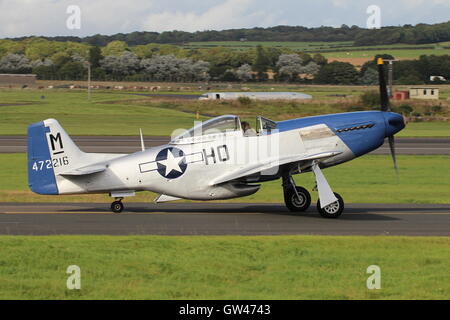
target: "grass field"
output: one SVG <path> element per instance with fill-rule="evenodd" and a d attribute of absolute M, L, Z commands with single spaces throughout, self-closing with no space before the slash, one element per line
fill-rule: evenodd
<path fill-rule="evenodd" d="M 253 102 L 247 105 L 243 105 L 239 102 L 217 101 L 194 103 L 162 102 L 157 105 L 161 108 L 165 108 L 169 110 L 176 110 L 193 114 L 198 111 L 202 114 L 213 116 L 219 116 L 225 114 L 235 114 L 240 116 L 242 121 L 244 120 L 256 126 L 256 116 L 262 115 L 275 121 L 327 114 L 368 110 L 367 108 L 357 107 L 358 103 L 355 99 L 361 92 L 348 92 L 348 98 L 334 98 L 333 102 L 322 100 L 320 98 L 336 94 L 329 91 L 314 91 L 310 89 L 303 92 L 315 95 L 318 99 L 302 102 Z M 450 137 L 450 122 L 445 122 L 432 121 L 428 122 L 409 122 L 405 129 L 398 134 L 399 137 Z M 155 103 L 150 100 L 134 100 L 133 105 L 151 106 Z M 430 109 L 431 105 L 413 105 L 415 110 L 425 112 Z M 450 116 L 450 108 L 444 107 L 445 111 L 446 109 Z"/>
<path fill-rule="evenodd" d="M 2 124 L 0 128 L 0 134 L 13 134 L 26 135 L 28 125 L 48 118 L 56 118 L 71 135 L 137 135 L 141 127 L 146 135 L 169 135 L 175 128 L 190 128 L 194 120 L 194 115 L 174 110 L 169 110 L 151 106 L 133 106 L 116 102 L 124 99 L 129 103 L 134 99 L 141 99 L 143 97 L 126 94 L 96 92 L 93 96 L 93 100 L 88 102 L 86 92 L 79 91 L 48 91 L 42 92 L 35 90 L 24 91 L 16 90 L 0 91 L 0 103 L 4 104 L 13 103 L 31 103 L 30 105 L 14 106 L 1 106 L 0 120 Z M 46 99 L 40 99 L 43 94 Z"/>
<path fill-rule="evenodd" d="M 450 137 L 450 122 L 409 122 L 406 128 L 396 135 L 398 137 L 418 137 L 422 138 L 441 137 Z"/>
<path fill-rule="evenodd" d="M 253 123 L 257 115 L 279 120 L 322 114 L 362 110 L 357 105 L 359 96 L 367 87 L 300 86 L 287 85 L 283 87 L 277 86 L 277 90 L 293 90 L 302 91 L 313 95 L 316 99 L 305 102 L 261 102 L 244 105 L 237 102 L 210 102 L 171 100 L 133 95 L 128 93 L 106 92 L 94 92 L 92 101 L 87 100 L 86 92 L 74 90 L 28 90 L 6 89 L 0 90 L 0 135 L 25 135 L 29 124 L 49 118 L 56 118 L 70 135 L 137 135 L 141 127 L 145 135 L 170 135 L 177 128 L 191 128 L 196 119 L 195 114 L 198 110 L 201 114 L 210 115 L 236 114 Z M 406 137 L 450 137 L 450 122 L 424 123 L 412 123 L 399 135 Z M 255 90 L 268 90 L 268 86 L 255 85 Z M 450 93 L 450 87 L 443 86 L 443 95 Z M 447 107 L 443 105 L 445 112 L 449 112 Z M 345 98 L 336 96 L 345 94 Z"/>
<path fill-rule="evenodd" d="M 0 264 L 0 299 L 270 299 L 448 299 L 450 292 L 450 275 L 446 271 L 450 262 L 450 238 L 365 237 L 284 236 L 276 237 L 169 237 L 147 236 L 114 237 L 86 236 L 18 237 L 0 236 L 1 247 Z M 68 290 L 66 286 L 67 276 L 66 271 L 69 264 L 81 267 L 81 290 Z M 370 275 L 365 272 L 371 264 L 381 267 L 381 290 L 367 290 L 366 280 Z"/>
<path fill-rule="evenodd" d="M 324 172 L 335 191 L 341 194 L 347 203 L 450 203 L 450 156 L 399 156 L 398 161 L 400 169 L 400 175 L 398 181 L 392 166 L 392 161 L 389 156 L 365 156 L 351 162 L 335 167 L 327 169 Z M 28 189 L 26 155 L 22 154 L 0 154 L 0 182 L 0 201 L 7 202 L 111 202 L 111 198 L 106 195 L 43 196 L 34 194 Z M 283 202 L 281 181 L 265 182 L 260 191 L 252 196 L 227 201 L 242 202 L 272 202 L 279 203 Z M 296 176 L 297 184 L 304 186 L 310 190 L 314 187 L 315 183 L 312 173 L 308 173 Z M 154 199 L 155 195 L 149 192 L 139 193 L 135 198 L 125 199 L 129 201 L 149 202 Z M 313 201 L 317 200 L 317 192 L 312 192 Z"/>

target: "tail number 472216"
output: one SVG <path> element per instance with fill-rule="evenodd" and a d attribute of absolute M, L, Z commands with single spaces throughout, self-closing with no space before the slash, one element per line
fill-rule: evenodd
<path fill-rule="evenodd" d="M 35 161 L 33 164 L 32 168 L 34 171 L 38 171 L 47 170 L 58 167 L 65 166 L 69 164 L 69 161 L 67 156 L 64 157 L 45 160 Z"/>

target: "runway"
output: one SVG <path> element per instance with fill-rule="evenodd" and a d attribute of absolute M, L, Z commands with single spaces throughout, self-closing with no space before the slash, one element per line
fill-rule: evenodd
<path fill-rule="evenodd" d="M 73 136 L 72 138 L 81 149 L 86 152 L 113 153 L 132 153 L 140 150 L 140 138 L 137 136 Z M 407 155 L 450 155 L 450 138 L 396 138 L 396 150 L 398 154 Z M 27 140 L 26 136 L 0 136 L 0 153 L 23 153 L 27 151 Z M 169 142 L 170 138 L 165 136 L 148 136 L 143 139 L 147 148 L 164 144 Z M 371 154 L 381 154 L 386 155 L 390 154 L 389 147 L 386 142 L 382 147 Z"/>
<path fill-rule="evenodd" d="M 138 203 L 125 203 L 127 209 L 121 214 L 110 213 L 108 204 L 92 204 L 70 203 L 59 204 L 45 203 L 1 203 L 0 208 L 0 234 L 5 235 L 392 235 L 415 236 L 450 236 L 450 205 L 370 204 L 349 204 L 341 218 L 334 220 L 321 218 L 312 206 L 308 212 L 301 214 L 292 214 L 281 204 L 211 203 L 178 203 L 166 204 Z"/>

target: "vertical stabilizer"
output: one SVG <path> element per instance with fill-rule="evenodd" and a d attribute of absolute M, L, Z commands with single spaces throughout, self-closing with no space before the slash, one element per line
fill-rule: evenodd
<path fill-rule="evenodd" d="M 28 129 L 28 175 L 29 185 L 32 191 L 39 194 L 52 195 L 59 194 L 56 176 L 60 173 L 75 168 L 80 165 L 79 161 L 83 157 L 84 153 L 80 150 L 56 120 L 52 119 L 43 121 L 30 125 Z"/>

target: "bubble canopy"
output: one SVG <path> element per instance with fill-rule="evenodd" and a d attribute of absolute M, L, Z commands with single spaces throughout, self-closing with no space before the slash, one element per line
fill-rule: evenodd
<path fill-rule="evenodd" d="M 223 133 L 230 132 L 241 131 L 241 123 L 239 117 L 234 115 L 226 115 L 214 118 L 198 124 L 183 134 L 176 137 L 173 141 L 178 140 L 199 136 L 203 136 L 213 134 Z"/>

